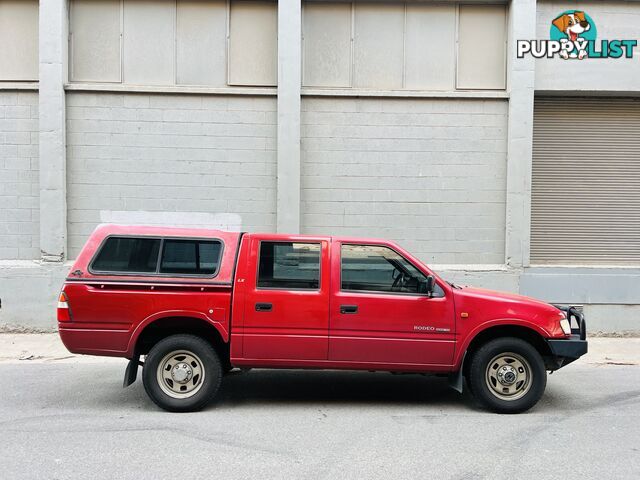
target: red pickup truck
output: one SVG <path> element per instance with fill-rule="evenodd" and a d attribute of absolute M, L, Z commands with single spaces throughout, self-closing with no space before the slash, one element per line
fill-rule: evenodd
<path fill-rule="evenodd" d="M 464 378 L 473 395 L 483 406 L 498 412 L 512 413 L 526 411 L 540 399 L 546 386 L 546 372 L 558 369 L 587 353 L 586 328 L 581 310 L 576 307 L 558 307 L 522 296 L 459 286 L 444 281 L 419 260 L 389 240 L 299 235 L 234 233 L 214 230 L 102 225 L 93 232 L 71 270 L 59 296 L 57 312 L 60 337 L 72 353 L 125 357 L 130 360 L 125 373 L 124 387 L 135 381 L 140 364 L 145 391 L 156 404 L 169 411 L 192 411 L 202 408 L 217 394 L 224 374 L 234 368 L 311 368 L 426 373 L 448 375 L 452 387 L 461 392 Z"/>

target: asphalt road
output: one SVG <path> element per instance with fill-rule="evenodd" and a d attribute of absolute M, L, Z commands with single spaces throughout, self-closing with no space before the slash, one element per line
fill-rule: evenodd
<path fill-rule="evenodd" d="M 147 398 L 140 380 L 127 389 L 121 389 L 124 361 L 101 363 L 49 364 L 21 362 L 0 365 L 0 479 L 232 479 L 402 479 L 432 478 L 441 479 L 640 479 L 640 369 L 639 365 L 575 364 L 550 376 L 545 397 L 531 413 L 512 416 L 491 414 L 478 409 L 471 398 L 448 389 L 446 379 L 413 375 L 396 376 L 386 373 L 257 370 L 224 378 L 220 400 L 201 413 L 171 414 L 159 410 Z"/>

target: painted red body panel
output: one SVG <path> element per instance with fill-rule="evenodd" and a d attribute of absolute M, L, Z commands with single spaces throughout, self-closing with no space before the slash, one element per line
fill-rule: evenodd
<path fill-rule="evenodd" d="M 454 289 L 418 260 L 392 242 L 372 239 L 263 234 L 244 234 L 198 229 L 102 225 L 93 233 L 74 265 L 63 287 L 70 310 L 70 321 L 59 322 L 60 337 L 72 353 L 132 357 L 140 334 L 157 320 L 172 317 L 197 319 L 214 327 L 223 342 L 229 342 L 230 362 L 236 366 L 265 367 L 333 368 L 400 371 L 451 372 L 459 369 L 466 349 L 474 337 L 485 329 L 500 325 L 517 325 L 530 329 L 544 338 L 566 338 L 558 324 L 564 314 L 551 305 L 522 296 L 470 288 Z M 216 238 L 224 243 L 220 269 L 215 277 L 186 278 L 152 275 L 100 275 L 89 272 L 89 264 L 105 238 L 111 235 Z M 340 287 L 341 243 L 387 246 L 403 256 L 426 275 L 433 275 L 444 296 L 435 299 L 424 295 L 342 291 Z M 319 290 L 294 290 L 260 289 L 256 287 L 259 244 L 268 240 L 318 243 L 322 246 Z M 357 314 L 341 313 L 340 305 L 357 305 Z M 272 311 L 257 311 L 255 305 L 262 302 L 272 303 Z"/>
<path fill-rule="evenodd" d="M 332 281 L 330 312 L 329 360 L 355 362 L 359 361 L 389 364 L 418 365 L 451 365 L 455 347 L 455 313 L 449 285 L 442 281 L 441 285 L 445 292 L 445 298 L 430 298 L 424 295 L 398 294 L 341 291 L 340 284 L 341 269 L 340 252 L 342 243 L 368 245 L 371 241 L 360 239 L 335 239 L 332 245 L 331 272 Z M 356 305 L 358 309 L 357 315 L 340 313 L 340 305 Z M 393 243 L 377 240 L 377 244 L 400 250 Z M 432 273 L 414 259 L 413 263 L 427 275 Z M 428 326 L 435 330 L 416 330 L 415 326 Z M 407 253 L 399 251 L 406 258 L 410 257 Z"/>
<path fill-rule="evenodd" d="M 234 322 L 232 326 L 233 340 L 238 340 L 242 345 L 241 358 L 260 360 L 272 359 L 281 360 L 326 360 L 328 348 L 329 302 L 330 277 L 329 272 L 329 257 L 330 237 L 287 237 L 291 241 L 302 240 L 306 242 L 316 242 L 321 244 L 321 278 L 319 290 L 281 290 L 256 288 L 259 244 L 261 240 L 282 240 L 282 235 L 266 235 L 258 236 L 246 235 L 242 245 L 250 251 L 247 261 L 238 265 L 237 275 L 236 290 L 242 290 L 245 305 L 242 317 L 242 324 L 238 325 Z M 256 311 L 255 303 L 267 302 L 273 305 L 272 311 Z"/>

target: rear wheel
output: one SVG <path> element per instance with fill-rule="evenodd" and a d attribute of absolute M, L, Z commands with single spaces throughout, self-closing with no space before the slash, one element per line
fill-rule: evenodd
<path fill-rule="evenodd" d="M 484 406 L 496 412 L 503 413 L 518 413 L 528 410 L 538 402 L 544 392 L 546 385 L 546 372 L 543 359 L 536 349 L 526 341 L 517 338 L 505 337 L 491 340 L 479 348 L 472 357 L 468 380 L 472 394 Z"/>
<path fill-rule="evenodd" d="M 143 371 L 143 383 L 146 391 L 152 401 L 165 410 L 177 412 L 195 411 L 204 408 L 215 395 L 219 389 L 223 372 L 219 358 L 211 345 L 201 338 L 193 335 L 173 335 L 162 340 L 152 347 L 145 360 Z"/>

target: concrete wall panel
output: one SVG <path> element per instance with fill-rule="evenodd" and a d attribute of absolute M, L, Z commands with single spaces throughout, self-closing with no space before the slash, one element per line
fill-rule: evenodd
<path fill-rule="evenodd" d="M 405 32 L 405 88 L 409 89 L 440 90 L 454 90 L 455 86 L 456 56 L 455 58 L 456 12 L 455 5 L 434 5 L 417 3 L 407 5 L 407 10 Z"/>
<path fill-rule="evenodd" d="M 278 26 L 277 17 L 277 3 L 268 1 L 243 1 L 231 3 L 229 26 L 229 37 L 228 84 L 233 85 L 264 86 L 277 86 L 277 30 Z"/>
<path fill-rule="evenodd" d="M 445 264 L 502 264 L 504 260 L 505 187 L 506 183 L 506 102 L 502 100 L 438 100 L 309 98 L 302 102 L 302 232 L 309 233 L 386 237 L 396 240 L 427 262 Z"/>
<path fill-rule="evenodd" d="M 69 26 L 70 34 L 70 81 L 88 81 L 121 82 L 121 49 L 122 15 L 120 2 L 112 0 L 75 0 L 70 3 L 70 22 Z"/>
<path fill-rule="evenodd" d="M 72 93 L 68 95 L 67 122 L 69 256 L 74 259 L 95 225 L 124 211 L 139 212 L 157 212 L 159 218 L 170 218 L 173 225 L 177 222 L 175 216 L 162 216 L 163 212 L 184 212 L 183 224 L 193 225 L 201 221 L 209 227 L 207 216 L 192 215 L 198 213 L 239 215 L 242 230 L 274 231 L 275 225 L 275 99 L 267 97 L 200 96 Z"/>
<path fill-rule="evenodd" d="M 123 40 L 124 44 L 123 81 L 130 84 L 155 84 L 166 85 L 175 83 L 175 48 L 176 6 L 175 1 L 165 0 L 127 0 L 124 4 L 124 13 Z"/>
<path fill-rule="evenodd" d="M 34 0 L 2 0 L 0 4 L 0 80 L 31 81 L 37 81 L 38 77 L 38 2 Z"/>
<path fill-rule="evenodd" d="M 458 44 L 457 79 L 457 89 L 504 89 L 506 81 L 505 69 L 506 55 L 506 38 L 507 34 L 506 9 L 505 5 L 460 5 L 459 10 Z"/>
<path fill-rule="evenodd" d="M 405 19 L 404 4 L 355 3 L 354 40 L 354 71 L 353 86 L 362 88 L 399 89 L 403 87 L 403 73 L 404 25 Z"/>
<path fill-rule="evenodd" d="M 352 5 L 348 3 L 314 3 L 306 2 L 303 9 L 303 85 L 314 87 L 347 87 L 351 86 L 352 51 L 351 47 L 352 29 Z"/>
<path fill-rule="evenodd" d="M 176 60 L 177 84 L 196 85 L 225 86 L 227 78 L 226 53 L 227 7 L 225 1 L 180 0 L 177 4 L 177 18 L 176 31 L 177 53 Z"/>

